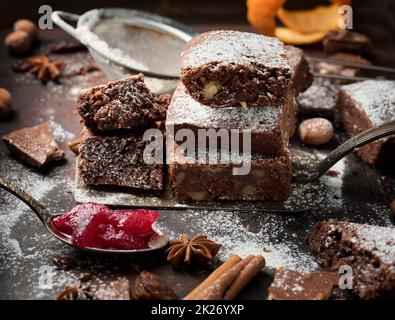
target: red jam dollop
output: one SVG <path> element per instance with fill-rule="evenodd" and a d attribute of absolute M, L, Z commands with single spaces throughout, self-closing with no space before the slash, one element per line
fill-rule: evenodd
<path fill-rule="evenodd" d="M 52 220 L 52 224 L 57 231 L 70 237 L 73 244 L 78 247 L 83 248 L 118 249 L 124 250 L 143 249 L 148 248 L 149 242 L 156 233 L 152 228 L 153 223 L 158 219 L 158 212 L 153 210 L 147 210 L 143 209 L 135 210 L 113 210 L 104 205 L 95 203 L 84 203 L 76 206 L 69 212 L 56 217 Z"/>

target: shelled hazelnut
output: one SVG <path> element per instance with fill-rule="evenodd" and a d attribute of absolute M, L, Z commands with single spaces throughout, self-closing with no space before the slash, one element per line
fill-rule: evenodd
<path fill-rule="evenodd" d="M 14 31 L 24 31 L 29 34 L 32 40 L 36 40 L 38 37 L 39 31 L 37 27 L 32 21 L 25 19 L 19 19 L 21 20 L 17 20 L 14 24 Z"/>
<path fill-rule="evenodd" d="M 4 118 L 10 114 L 12 110 L 12 98 L 10 93 L 6 89 L 0 88 L 0 119 L 3 118 Z"/>
<path fill-rule="evenodd" d="M 390 207 L 395 218 L 395 199 L 393 199 L 390 204 Z"/>
<path fill-rule="evenodd" d="M 19 30 L 21 31 L 15 31 L 9 34 L 5 39 L 5 46 L 9 49 L 10 53 L 19 55 L 27 53 L 31 48 L 32 42 L 32 40 L 30 36 L 27 32 L 23 31 Z"/>
<path fill-rule="evenodd" d="M 313 119 L 304 120 L 299 126 L 298 132 L 299 136 L 303 143 L 314 145 L 319 145 L 324 144 L 328 142 L 332 139 L 334 132 L 333 126 L 331 122 L 324 118 L 311 118 Z"/>

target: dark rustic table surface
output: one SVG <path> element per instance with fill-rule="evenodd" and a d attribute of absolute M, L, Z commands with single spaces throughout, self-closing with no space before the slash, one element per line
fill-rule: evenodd
<path fill-rule="evenodd" d="M 324 219 L 335 219 L 386 226 L 392 225 L 389 201 L 395 197 L 394 182 L 390 174 L 385 174 L 366 165 L 354 155 L 350 155 L 335 166 L 338 175 L 322 177 L 328 189 L 327 197 L 321 206 L 307 212 L 285 214 L 194 211 L 160 211 L 159 226 L 173 238 L 182 233 L 195 234 L 202 233 L 223 245 L 214 263 L 222 262 L 232 252 L 243 256 L 250 254 L 264 254 L 268 265 L 261 274 L 249 284 L 238 297 L 242 299 L 265 299 L 267 288 L 272 280 L 273 268 L 281 266 L 307 272 L 319 269 L 315 259 L 304 243 L 304 239 L 316 221 Z M 142 254 L 131 257 L 103 256 L 82 254 L 52 238 L 29 208 L 11 195 L 0 189 L 0 299 L 54 299 L 63 287 L 76 284 L 81 274 L 91 272 L 93 277 L 91 282 L 95 290 L 101 290 L 111 294 L 111 283 L 122 277 L 128 278 L 132 284 L 139 270 L 146 270 L 162 276 L 181 298 L 202 281 L 212 269 L 212 264 L 206 268 L 175 269 L 166 261 L 164 253 Z M 15 61 L 2 46 L 0 50 L 0 86 L 8 89 L 13 94 L 15 113 L 12 118 L 0 122 L 0 135 L 47 120 L 52 126 L 55 138 L 66 153 L 66 161 L 41 172 L 30 169 L 11 156 L 2 144 L 0 144 L 0 175 L 9 179 L 30 193 L 48 207 L 53 214 L 63 212 L 76 204 L 73 198 L 75 155 L 67 148 L 67 143 L 81 131 L 81 123 L 74 109 L 76 96 L 80 89 L 107 81 L 100 71 L 78 76 L 66 76 L 73 71 L 68 69 L 59 84 L 54 83 L 42 84 L 30 74 L 15 73 L 11 67 Z M 41 44 L 37 50 L 43 50 L 48 43 L 69 38 L 63 31 L 55 29 L 40 32 Z M 70 270 L 60 270 L 52 263 L 55 256 L 75 257 L 76 261 Z M 75 68 L 90 62 L 87 52 L 63 56 Z M 215 24 L 191 25 L 199 31 L 224 27 L 236 29 L 249 30 L 248 24 L 219 25 Z M 337 133 L 335 140 L 325 147 L 308 150 L 322 157 L 343 138 L 343 133 Z M 0 36 L 2 40 L 9 30 L 3 30 Z"/>

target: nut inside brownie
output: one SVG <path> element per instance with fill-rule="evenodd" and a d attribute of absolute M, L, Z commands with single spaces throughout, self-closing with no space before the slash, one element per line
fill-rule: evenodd
<path fill-rule="evenodd" d="M 104 85 L 82 90 L 78 97 L 77 106 L 77 110 L 84 121 L 86 126 L 92 129 L 101 131 L 108 130 L 132 128 L 138 126 L 147 125 L 165 119 L 167 107 L 170 101 L 170 95 L 167 94 L 158 96 L 151 92 L 146 86 L 143 79 L 143 75 L 139 74 L 130 78 L 109 83 Z"/>
<path fill-rule="evenodd" d="M 87 185 L 108 185 L 150 190 L 162 190 L 164 185 L 163 176 L 163 164 L 159 163 L 148 164 L 144 162 L 143 154 L 148 142 L 143 140 L 143 133 L 135 132 L 100 135 L 85 129 L 78 149 L 79 157 L 78 165 L 79 175 Z"/>
<path fill-rule="evenodd" d="M 217 108 L 232 107 L 249 107 L 276 106 L 281 105 L 292 90 L 292 69 L 288 62 L 285 46 L 278 39 L 251 33 L 232 31 L 214 31 L 201 34 L 190 41 L 182 53 L 181 72 L 180 77 L 191 96 L 202 104 Z"/>

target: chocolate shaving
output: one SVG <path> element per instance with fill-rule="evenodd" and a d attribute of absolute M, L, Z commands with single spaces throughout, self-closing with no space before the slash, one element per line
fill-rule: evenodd
<path fill-rule="evenodd" d="M 63 41 L 55 43 L 48 45 L 46 52 L 53 54 L 70 53 L 78 52 L 87 50 L 86 46 L 79 42 L 71 41 Z"/>

